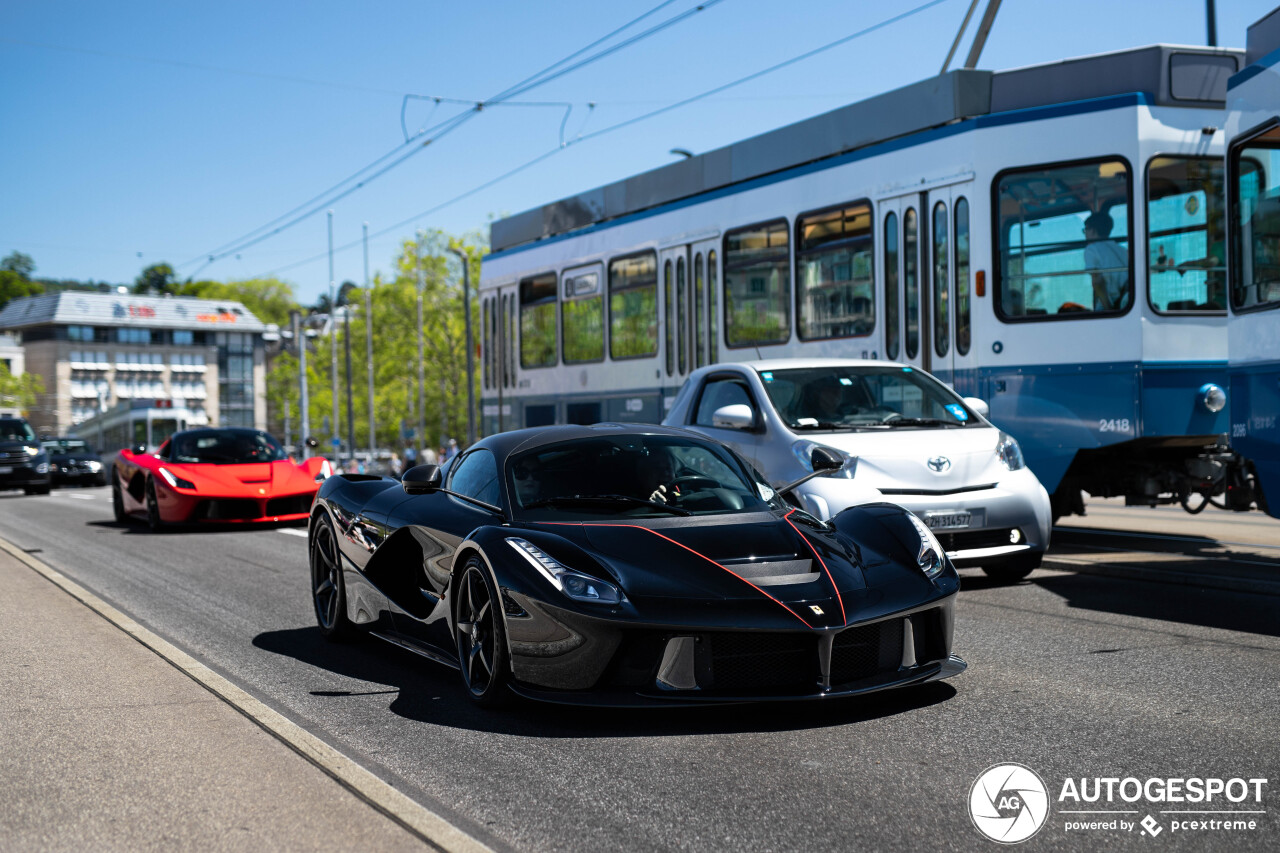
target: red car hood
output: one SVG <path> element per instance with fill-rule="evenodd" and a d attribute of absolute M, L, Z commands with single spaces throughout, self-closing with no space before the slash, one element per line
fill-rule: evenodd
<path fill-rule="evenodd" d="M 252 496 L 313 491 L 318 488 L 314 478 L 296 465 L 286 460 L 267 463 L 229 464 L 179 464 L 161 463 L 175 476 L 185 478 L 196 484 L 197 491 Z"/>

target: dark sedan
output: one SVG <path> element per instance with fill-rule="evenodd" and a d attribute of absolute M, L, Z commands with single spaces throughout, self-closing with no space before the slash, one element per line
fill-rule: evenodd
<path fill-rule="evenodd" d="M 90 485 L 101 486 L 107 484 L 107 473 L 98 452 L 83 440 L 77 438 L 60 437 L 42 439 L 41 443 L 48 455 L 50 473 L 54 485 Z"/>
<path fill-rule="evenodd" d="M 442 469 L 429 464 L 409 470 L 402 481 L 359 475 L 335 475 L 320 488 L 310 521 L 311 594 L 322 633 L 336 639 L 360 629 L 458 670 L 473 699 L 493 704 L 511 693 L 551 702 L 622 705 L 813 699 L 923 683 L 963 672 L 964 662 L 951 654 L 953 611 L 959 579 L 934 536 L 915 516 L 891 503 L 854 507 L 823 523 L 790 504 L 730 448 L 688 431 L 656 426 L 596 425 L 529 429 L 485 438 Z M 844 460 L 818 452 L 811 476 L 832 475 Z"/>
<path fill-rule="evenodd" d="M 48 455 L 37 440 L 34 432 L 26 420 L 19 417 L 0 417 L 0 490 L 22 488 L 26 494 L 48 494 L 51 488 Z"/>

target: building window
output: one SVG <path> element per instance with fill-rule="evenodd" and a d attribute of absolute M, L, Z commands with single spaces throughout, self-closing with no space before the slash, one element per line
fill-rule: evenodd
<path fill-rule="evenodd" d="M 194 345 L 194 332 L 191 330 L 173 330 L 173 343 L 176 345 Z"/>

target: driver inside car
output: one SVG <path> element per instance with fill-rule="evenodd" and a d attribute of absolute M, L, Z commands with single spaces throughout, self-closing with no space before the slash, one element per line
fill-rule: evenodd
<path fill-rule="evenodd" d="M 641 459 L 638 472 L 641 486 L 640 495 L 648 500 L 659 503 L 673 503 L 681 498 L 681 489 L 674 483 L 676 468 L 675 462 L 667 448 L 656 447 L 650 450 Z"/>

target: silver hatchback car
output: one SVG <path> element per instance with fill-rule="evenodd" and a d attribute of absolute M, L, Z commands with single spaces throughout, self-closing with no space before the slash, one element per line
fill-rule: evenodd
<path fill-rule="evenodd" d="M 825 520 L 852 505 L 888 501 L 910 509 L 931 528 L 957 567 L 980 567 L 995 580 L 1017 581 L 1039 566 L 1050 539 L 1051 513 L 1048 493 L 1024 462 L 1018 442 L 986 420 L 987 405 L 977 398 L 963 398 L 921 369 L 893 362 L 844 359 L 781 359 L 753 362 L 716 364 L 696 370 L 679 392 L 663 424 L 691 429 L 730 445 L 778 487 L 813 472 L 811 457 L 815 448 L 824 447 L 846 460 L 837 472 L 812 478 L 792 493 L 805 511 Z"/>

